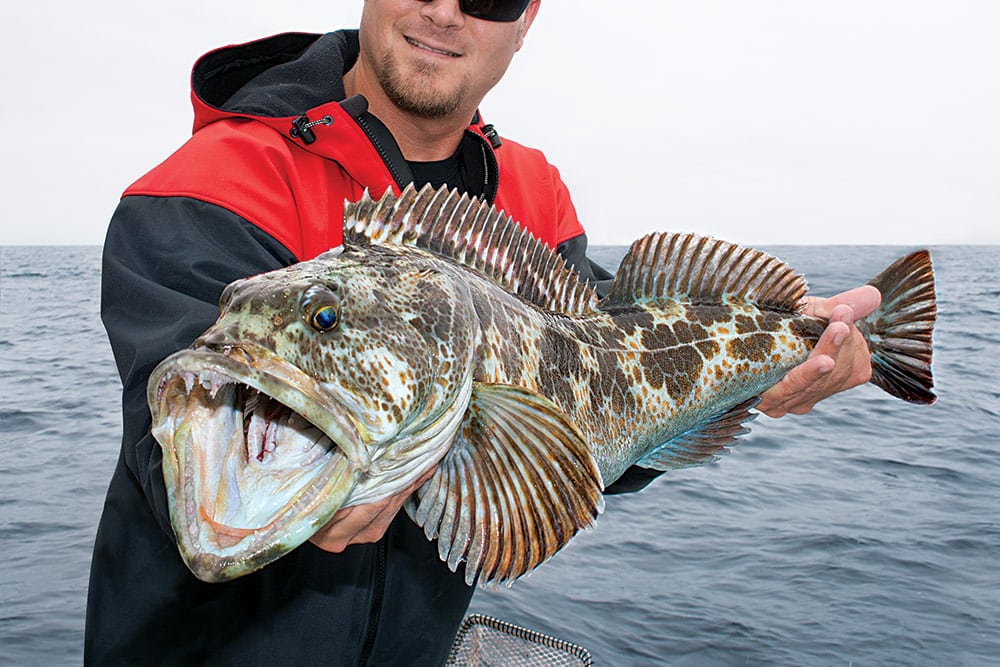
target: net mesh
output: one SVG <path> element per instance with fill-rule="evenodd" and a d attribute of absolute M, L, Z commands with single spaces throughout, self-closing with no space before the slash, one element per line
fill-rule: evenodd
<path fill-rule="evenodd" d="M 587 650 L 577 645 L 487 616 L 473 613 L 463 621 L 445 667 L 589 667 L 593 664 L 591 656 Z"/>

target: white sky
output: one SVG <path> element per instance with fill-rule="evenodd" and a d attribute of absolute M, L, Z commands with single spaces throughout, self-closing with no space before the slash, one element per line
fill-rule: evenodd
<path fill-rule="evenodd" d="M 750 244 L 797 243 L 897 244 L 1000 243 L 1000 2 L 993 0 L 630 0 L 544 0 L 539 17 L 507 77 L 483 104 L 484 114 L 503 134 L 542 149 L 564 174 L 593 244 L 624 244 L 651 230 L 696 231 Z M 196 57 L 218 46 L 289 30 L 318 32 L 357 25 L 361 0 L 277 2 L 218 0 L 160 2 L 55 0 L 43 3 L 15 3 L 5 9 L 0 34 L 4 137 L 0 157 L 2 183 L 0 244 L 46 243 L 98 244 L 122 189 L 184 142 L 190 132 L 189 70 Z"/>

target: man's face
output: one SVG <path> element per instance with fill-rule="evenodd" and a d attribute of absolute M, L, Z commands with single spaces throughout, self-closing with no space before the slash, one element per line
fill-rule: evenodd
<path fill-rule="evenodd" d="M 485 21 L 462 14 L 457 0 L 366 0 L 360 28 L 363 64 L 372 69 L 388 98 L 401 110 L 422 118 L 444 118 L 460 112 L 470 117 L 488 91 L 501 79 L 535 15 L 540 0 L 532 1 L 522 17 L 511 23 Z"/>

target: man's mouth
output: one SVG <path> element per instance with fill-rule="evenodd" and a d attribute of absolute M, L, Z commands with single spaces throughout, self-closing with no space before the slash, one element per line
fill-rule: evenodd
<path fill-rule="evenodd" d="M 462 54 L 438 48 L 433 47 L 409 37 L 405 37 L 406 40 L 410 45 L 422 50 L 432 53 L 453 58 L 461 57 Z"/>

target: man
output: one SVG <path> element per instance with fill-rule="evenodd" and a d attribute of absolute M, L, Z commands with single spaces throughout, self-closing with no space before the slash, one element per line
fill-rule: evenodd
<path fill-rule="evenodd" d="M 558 172 L 537 152 L 500 137 L 479 115 L 479 103 L 502 76 L 537 14 L 541 0 L 366 0 L 359 32 L 281 36 L 209 53 L 196 64 L 192 77 L 196 129 L 190 142 L 127 190 L 109 226 L 104 262 L 102 312 L 123 384 L 123 444 L 97 536 L 88 598 L 86 660 L 90 664 L 225 664 L 440 665 L 473 591 L 437 557 L 436 548 L 399 509 L 412 488 L 384 501 L 342 510 L 310 542 L 258 572 L 224 585 L 196 581 L 181 562 L 171 533 L 160 466 L 160 449 L 150 434 L 144 387 L 151 369 L 168 354 L 187 345 L 216 319 L 220 291 L 232 280 L 308 259 L 339 243 L 343 200 L 415 183 L 449 184 L 496 204 L 561 253 L 589 281 L 610 277 L 586 260 L 586 238 Z M 868 380 L 868 356 L 849 322 L 873 309 L 879 295 L 863 288 L 813 306 L 834 319 L 812 358 L 767 394 L 761 408 L 773 415 L 805 411 L 826 395 Z M 616 485 L 620 491 L 639 488 L 653 476 L 636 468 Z"/>

